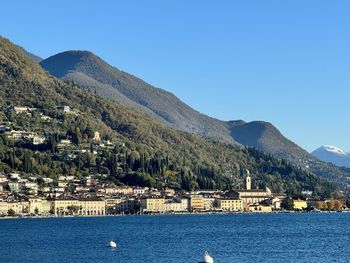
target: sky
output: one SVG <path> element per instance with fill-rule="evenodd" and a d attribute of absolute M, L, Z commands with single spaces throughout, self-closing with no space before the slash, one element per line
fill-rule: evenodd
<path fill-rule="evenodd" d="M 73 0 L 47 1 L 5 0 L 0 2 L 0 34 L 33 53 L 44 58 L 66 50 L 89 50 L 117 68 L 137 76 L 157 87 L 170 91 L 192 107 L 203 113 L 222 120 L 242 119 L 247 121 L 262 120 L 271 122 L 287 137 L 310 152 L 322 145 L 334 145 L 350 151 L 350 15 L 350 2 L 313 0 L 223 1 L 190 0 L 106 1 Z"/>

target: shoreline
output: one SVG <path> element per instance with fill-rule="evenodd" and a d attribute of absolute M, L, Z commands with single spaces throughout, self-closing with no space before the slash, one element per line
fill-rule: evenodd
<path fill-rule="evenodd" d="M 262 215 L 272 214 L 270 215 L 277 214 L 311 214 L 320 213 L 325 214 L 332 213 L 350 213 L 350 210 L 344 210 L 340 211 L 284 211 L 262 212 L 236 212 L 232 213 L 228 212 L 211 212 L 193 213 L 189 212 L 179 213 L 156 213 L 134 214 L 120 214 L 110 215 L 92 216 L 72 215 L 60 216 L 48 215 L 46 216 L 42 215 L 32 216 L 34 215 L 12 216 L 0 216 L 0 220 L 31 219 L 60 218 L 94 218 L 117 217 L 131 217 L 150 216 L 148 217 L 157 216 L 167 216 L 190 215 L 194 215 L 192 216 L 201 215 L 259 215 L 264 214 Z"/>

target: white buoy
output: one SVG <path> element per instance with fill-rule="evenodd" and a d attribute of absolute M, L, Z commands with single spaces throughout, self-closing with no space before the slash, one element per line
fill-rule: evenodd
<path fill-rule="evenodd" d="M 116 248 L 117 246 L 117 245 L 114 241 L 110 241 L 109 244 L 111 248 Z"/>
<path fill-rule="evenodd" d="M 204 262 L 207 263 L 214 263 L 214 261 L 212 257 L 211 257 L 207 251 L 205 251 L 204 258 Z"/>

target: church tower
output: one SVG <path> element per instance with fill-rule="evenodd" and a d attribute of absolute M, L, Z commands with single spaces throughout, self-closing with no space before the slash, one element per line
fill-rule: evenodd
<path fill-rule="evenodd" d="M 251 179 L 249 170 L 247 170 L 247 174 L 245 178 L 245 186 L 246 190 L 251 190 Z"/>

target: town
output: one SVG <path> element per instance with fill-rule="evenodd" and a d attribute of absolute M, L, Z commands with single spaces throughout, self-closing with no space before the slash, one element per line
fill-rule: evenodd
<path fill-rule="evenodd" d="M 253 186 L 251 173 L 246 169 L 243 182 L 238 182 L 238 187 L 224 191 L 220 177 L 215 177 L 215 172 L 196 166 L 200 181 L 194 181 L 190 170 L 176 168 L 168 156 L 162 157 L 158 155 L 148 157 L 134 149 L 129 149 L 122 140 L 99 134 L 100 130 L 95 130 L 81 120 L 83 113 L 67 105 L 57 106 L 50 110 L 41 109 L 24 106 L 3 105 L 0 132 L 2 147 L 2 173 L 0 173 L 0 216 L 89 216 L 178 213 L 232 213 L 249 212 L 268 213 L 287 210 L 306 211 L 339 211 L 346 210 L 348 202 L 344 199 L 327 199 L 317 196 L 311 191 L 306 190 L 297 196 L 288 196 L 284 193 L 275 193 L 267 187 Z M 74 129 L 69 128 L 74 123 Z M 152 174 L 157 180 L 148 175 Z M 77 124 L 83 123 L 78 128 Z"/>
<path fill-rule="evenodd" d="M 172 189 L 166 188 L 161 190 L 144 187 L 116 186 L 100 184 L 98 178 L 87 177 L 82 180 L 78 180 L 72 176 L 60 176 L 56 186 L 51 178 L 26 178 L 16 173 L 0 176 L 0 216 L 94 216 L 140 214 L 154 213 L 158 214 L 175 213 L 207 213 L 211 212 L 234 213 L 244 212 L 261 213 L 269 213 L 282 210 L 313 211 L 325 210 L 334 211 L 346 210 L 346 202 L 342 200 L 320 200 L 310 197 L 303 200 L 299 199 L 293 200 L 282 194 L 274 194 L 268 189 L 251 189 L 251 176 L 248 171 L 245 180 L 245 189 L 225 191 L 201 190 L 190 192 L 176 192 Z M 74 195 L 65 194 L 66 188 L 74 188 Z"/>

